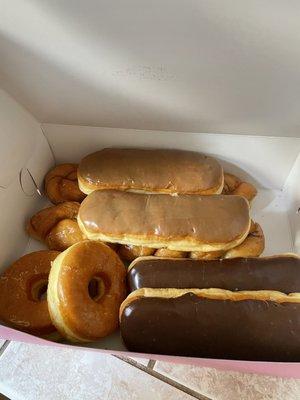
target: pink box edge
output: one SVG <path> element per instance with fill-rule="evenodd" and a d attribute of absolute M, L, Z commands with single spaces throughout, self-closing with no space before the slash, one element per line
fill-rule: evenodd
<path fill-rule="evenodd" d="M 227 371 L 234 371 L 244 373 L 252 373 L 289 378 L 300 378 L 300 362 L 273 362 L 251 361 L 212 359 L 187 357 L 152 354 L 136 353 L 127 351 L 109 350 L 88 347 L 84 347 L 75 345 L 49 341 L 11 328 L 0 325 L 0 338 L 6 340 L 49 346 L 71 348 L 80 350 L 93 351 L 99 352 L 108 355 L 112 355 L 133 358 L 143 358 L 172 363 L 192 365 L 203 367 L 214 368 Z"/>

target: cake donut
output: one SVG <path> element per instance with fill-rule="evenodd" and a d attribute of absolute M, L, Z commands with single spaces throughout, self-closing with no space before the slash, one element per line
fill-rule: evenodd
<path fill-rule="evenodd" d="M 174 194 L 197 194 L 208 195 L 221 193 L 223 188 L 223 169 L 216 159 L 197 152 L 179 150 L 161 149 L 135 149 L 107 148 L 88 155 L 80 161 L 78 172 L 78 180 L 80 189 L 85 193 L 89 194 L 95 190 L 113 189 L 117 190 L 147 193 Z"/>
<path fill-rule="evenodd" d="M 118 256 L 110 247 L 100 242 L 92 241 L 82 241 L 72 246 L 59 255 L 53 263 L 49 277 L 48 294 L 48 305 L 51 318 L 54 324 L 63 337 L 73 342 L 84 342 L 95 341 L 113 332 L 118 327 L 118 314 L 120 305 L 126 294 L 125 280 L 127 271 Z"/>
<path fill-rule="evenodd" d="M 55 339 L 56 330 L 50 318 L 47 305 L 47 301 L 44 295 L 47 290 L 48 278 L 51 266 L 51 262 L 53 262 L 60 252 L 43 250 L 25 255 L 13 263 L 0 277 L 0 319 L 12 327 L 35 335 Z"/>
<path fill-rule="evenodd" d="M 84 199 L 85 195 L 79 188 L 77 178 L 77 164 L 69 164 L 65 163 L 56 166 L 48 172 L 45 178 L 45 191 L 47 196 L 53 204 L 58 204 L 67 201 L 73 201 L 80 202 Z"/>

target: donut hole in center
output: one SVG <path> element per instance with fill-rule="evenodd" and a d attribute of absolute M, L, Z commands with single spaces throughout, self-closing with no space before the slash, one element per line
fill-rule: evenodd
<path fill-rule="evenodd" d="M 88 285 L 88 290 L 89 296 L 93 301 L 97 302 L 104 296 L 106 289 L 105 279 L 102 278 L 104 277 L 98 276 L 93 276 L 89 282 Z"/>
<path fill-rule="evenodd" d="M 37 302 L 46 300 L 47 296 L 48 281 L 48 277 L 41 277 L 31 282 L 30 289 L 30 297 L 33 301 Z"/>

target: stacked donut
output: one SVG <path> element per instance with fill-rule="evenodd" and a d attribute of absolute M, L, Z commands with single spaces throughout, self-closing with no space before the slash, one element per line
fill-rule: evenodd
<path fill-rule="evenodd" d="M 216 325 L 202 325 L 209 312 L 222 313 L 220 305 L 229 300 L 228 313 L 233 313 L 231 329 L 243 312 L 243 307 L 232 307 L 232 303 L 242 305 L 246 301 L 254 302 L 260 311 L 262 304 L 288 304 L 277 328 L 286 322 L 290 313 L 296 312 L 298 297 L 289 295 L 290 290 L 280 286 L 264 285 L 264 280 L 254 287 L 247 283 L 252 273 L 251 265 L 264 272 L 263 261 L 257 258 L 264 250 L 264 235 L 259 224 L 250 219 L 250 203 L 257 193 L 253 185 L 223 171 L 221 165 L 213 158 L 194 152 L 170 150 L 105 149 L 85 157 L 79 164 L 62 164 L 50 171 L 45 178 L 45 192 L 54 205 L 41 210 L 28 221 L 26 229 L 29 235 L 43 242 L 50 249 L 25 255 L 10 267 L 0 278 L 0 319 L 16 328 L 36 335 L 54 338 L 57 333 L 71 341 L 96 341 L 114 331 L 118 326 L 120 318 L 122 336 L 125 344 L 130 350 L 137 351 L 211 357 L 250 357 L 248 352 L 236 353 L 231 349 L 232 342 L 226 342 L 222 349 L 213 351 L 213 344 L 197 336 L 201 332 L 207 336 L 212 328 L 225 333 L 224 320 L 213 317 Z M 279 265 L 299 264 L 299 258 L 283 256 L 279 258 Z M 138 340 L 132 333 L 140 324 L 149 333 Z M 126 261 L 133 261 L 128 274 L 128 286 L 132 292 L 126 299 Z M 269 338 L 263 341 L 262 358 L 272 358 L 267 350 Z M 171 338 L 173 329 L 178 331 L 169 347 L 164 345 L 163 336 Z M 179 346 L 179 342 L 184 343 L 190 334 L 195 336 L 190 347 Z M 267 276 L 271 275 L 276 259 L 268 259 Z M 157 322 L 166 318 L 172 329 L 166 333 L 164 325 Z M 289 356 L 279 349 L 275 356 L 283 360 Z M 293 316 L 290 329 L 298 330 L 297 321 Z M 205 316 L 186 321 L 184 315 Z M 247 317 L 248 326 L 261 322 Z M 170 320 L 170 306 L 175 312 Z M 297 356 L 292 345 L 290 353 Z M 187 273 L 191 267 L 195 275 Z M 163 301 L 156 308 L 155 301 Z M 48 281 L 47 297 L 44 293 Z M 150 347 L 154 342 L 162 345 Z M 149 273 L 153 279 L 144 278 Z M 214 306 L 207 305 L 214 299 Z M 201 275 L 205 283 L 198 281 Z M 210 271 L 206 280 L 206 271 Z"/>

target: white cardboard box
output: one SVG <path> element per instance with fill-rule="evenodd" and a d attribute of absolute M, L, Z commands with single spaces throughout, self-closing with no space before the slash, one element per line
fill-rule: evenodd
<path fill-rule="evenodd" d="M 252 208 L 252 217 L 262 225 L 266 238 L 265 254 L 300 251 L 300 166 L 299 105 L 300 101 L 299 2 L 279 2 L 255 0 L 248 2 L 210 0 L 164 1 L 87 1 L 49 0 L 42 1 L 2 0 L 0 8 L 0 86 L 17 99 L 18 103 L 3 91 L 0 92 L 0 236 L 1 240 L 0 263 L 1 270 L 25 252 L 41 248 L 39 243 L 29 240 L 24 230 L 24 222 L 36 211 L 48 203 L 38 195 L 33 180 L 41 190 L 44 175 L 53 164 L 68 161 L 78 162 L 83 155 L 106 146 L 164 147 L 196 150 L 216 156 L 227 170 L 254 182 L 259 190 Z M 300 364 L 260 363 L 179 358 L 180 362 L 196 362 L 203 365 L 300 377 Z M 38 343 L 36 338 L 0 326 L 0 336 Z M 123 349 L 120 341 L 116 336 L 89 347 Z M 151 358 L 165 358 L 151 354 Z"/>
<path fill-rule="evenodd" d="M 251 213 L 253 218 L 261 224 L 266 238 L 266 255 L 290 252 L 300 253 L 300 216 L 297 212 L 300 204 L 300 138 L 196 133 L 165 132 L 46 124 L 40 124 L 5 92 L 0 91 L 0 120 L 2 173 L 0 177 L 0 230 L 1 244 L 0 263 L 2 271 L 14 260 L 24 253 L 40 249 L 42 245 L 27 237 L 24 228 L 25 221 L 36 211 L 47 204 L 47 200 L 38 194 L 36 185 L 42 193 L 44 175 L 55 162 L 77 162 L 89 152 L 109 146 L 123 146 L 173 148 L 200 151 L 217 157 L 227 171 L 232 172 L 256 184 L 258 188 L 258 194 L 252 205 Z M 300 376 L 300 363 L 264 363 L 218 360 L 209 360 L 180 357 L 168 357 L 157 355 L 146 355 L 146 357 L 246 371 L 274 373 L 284 376 Z M 106 350 L 115 352 L 126 351 L 117 332 L 97 343 L 87 344 L 88 348 Z M 44 340 L 0 326 L 0 337 L 40 343 Z"/>

